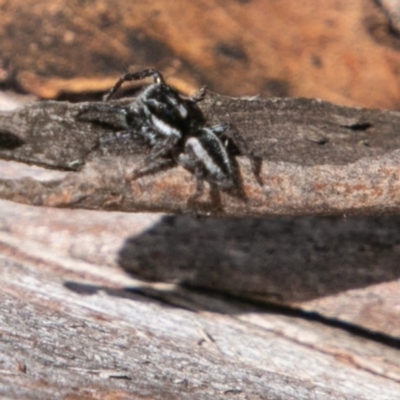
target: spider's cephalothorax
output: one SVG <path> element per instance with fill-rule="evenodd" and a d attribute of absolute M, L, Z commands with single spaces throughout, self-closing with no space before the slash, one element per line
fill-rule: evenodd
<path fill-rule="evenodd" d="M 192 97 L 184 96 L 174 89 L 166 84 L 162 76 L 157 70 L 147 69 L 142 71 L 123 75 L 105 97 L 105 101 L 109 100 L 125 81 L 139 80 L 153 76 L 154 82 L 145 88 L 135 101 L 129 104 L 123 111 L 125 117 L 127 130 L 132 137 L 139 137 L 147 142 L 151 150 L 150 154 L 145 160 L 139 170 L 154 163 L 161 157 L 168 157 L 174 162 L 181 165 L 194 174 L 197 180 L 197 188 L 193 198 L 201 196 L 204 181 L 208 181 L 213 188 L 242 193 L 240 177 L 235 157 L 231 149 L 232 146 L 238 151 L 254 159 L 237 132 L 233 138 L 228 138 L 224 135 L 227 125 L 206 126 L 206 120 L 196 103 L 204 99 L 204 89 Z"/>
<path fill-rule="evenodd" d="M 149 77 L 153 77 L 154 82 L 145 88 L 135 101 L 130 104 L 125 111 L 127 124 L 133 131 L 132 136 L 140 135 L 148 144 L 152 148 L 150 156 L 146 159 L 145 164 L 148 164 L 158 158 L 175 152 L 186 135 L 204 125 L 205 119 L 202 113 L 196 104 L 204 98 L 204 91 L 200 91 L 196 96 L 188 98 L 184 96 L 174 89 L 166 84 L 161 74 L 157 70 L 148 69 L 134 73 L 128 73 L 122 76 L 106 96 L 104 100 L 109 100 L 116 92 L 124 81 L 140 80 Z"/>

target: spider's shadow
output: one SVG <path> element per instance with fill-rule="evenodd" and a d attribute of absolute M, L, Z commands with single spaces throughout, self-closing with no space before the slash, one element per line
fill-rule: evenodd
<path fill-rule="evenodd" d="M 280 314 L 322 323 L 383 344 L 398 349 L 400 345 L 398 338 L 365 329 L 339 320 L 330 319 L 318 314 L 288 307 L 248 300 L 242 301 L 234 294 L 264 294 L 267 299 L 283 301 L 289 303 L 305 301 L 375 284 L 400 279 L 400 269 L 397 254 L 400 250 L 400 217 L 356 218 L 276 218 L 267 220 L 253 219 L 209 219 L 201 220 L 186 216 L 165 217 L 155 226 L 137 237 L 128 238 L 120 250 L 119 261 L 122 268 L 143 278 L 163 280 L 180 280 L 181 285 L 191 287 L 191 293 L 195 296 L 200 295 L 203 300 L 197 306 L 212 311 L 227 313 L 253 311 Z M 167 307 L 186 307 L 181 304 L 179 288 L 171 293 L 158 291 L 151 288 L 127 288 L 118 290 L 66 281 L 65 286 L 74 291 L 89 296 L 102 289 L 112 296 L 128 298 L 137 301 L 157 301 Z"/>
<path fill-rule="evenodd" d="M 140 278 L 163 281 L 178 281 L 181 285 L 245 296 L 259 295 L 267 299 L 289 303 L 306 301 L 372 285 L 400 279 L 400 266 L 398 262 L 400 247 L 399 217 L 359 218 L 274 218 L 262 220 L 258 219 L 207 219 L 201 220 L 187 216 L 173 217 L 165 217 L 155 226 L 137 237 L 128 238 L 119 252 L 119 263 L 122 268 Z"/>

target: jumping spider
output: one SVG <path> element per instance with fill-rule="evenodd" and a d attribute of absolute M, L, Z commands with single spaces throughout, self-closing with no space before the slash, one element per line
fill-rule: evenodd
<path fill-rule="evenodd" d="M 153 83 L 147 86 L 137 98 L 122 110 L 125 119 L 126 131 L 133 137 L 139 137 L 145 141 L 151 150 L 149 155 L 135 172 L 137 174 L 146 167 L 152 166 L 162 158 L 170 158 L 173 162 L 182 166 L 193 173 L 196 178 L 196 191 L 189 200 L 194 200 L 202 194 L 205 180 L 209 183 L 212 191 L 225 190 L 244 198 L 237 162 L 234 156 L 241 153 L 247 155 L 252 162 L 253 172 L 256 173 L 257 168 L 255 158 L 248 150 L 243 140 L 235 129 L 231 138 L 224 135 L 229 125 L 206 126 L 206 119 L 196 103 L 203 101 L 206 89 L 202 89 L 192 97 L 186 97 L 165 83 L 164 79 L 161 73 L 153 69 L 147 69 L 137 72 L 124 74 L 104 97 L 104 101 L 110 100 L 125 81 L 141 80 L 148 77 L 153 77 Z"/>

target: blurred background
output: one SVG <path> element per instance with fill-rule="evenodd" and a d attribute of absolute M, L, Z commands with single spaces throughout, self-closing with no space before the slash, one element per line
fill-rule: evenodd
<path fill-rule="evenodd" d="M 400 0 L 199 0 L 195 2 L 158 0 L 148 2 L 131 0 L 55 0 L 51 2 L 43 0 L 0 0 L 0 89 L 32 94 L 38 98 L 51 99 L 83 100 L 100 97 L 100 93 L 108 89 L 123 72 L 152 66 L 162 71 L 172 85 L 185 92 L 189 93 L 204 85 L 213 91 L 230 96 L 297 97 L 319 98 L 343 105 L 393 109 L 400 109 Z"/>

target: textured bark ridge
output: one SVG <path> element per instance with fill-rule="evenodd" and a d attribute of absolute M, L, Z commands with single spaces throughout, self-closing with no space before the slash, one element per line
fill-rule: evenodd
<path fill-rule="evenodd" d="M 399 112 L 346 108 L 315 100 L 299 99 L 235 99 L 209 94 L 202 106 L 210 124 L 228 122 L 235 125 L 245 139 L 251 150 L 263 160 L 259 181 L 252 175 L 248 159 L 239 156 L 239 161 L 247 202 L 222 192 L 222 209 L 214 207 L 208 190 L 195 205 L 187 203 L 195 188 L 195 178 L 181 167 L 160 168 L 136 179 L 131 178 L 132 171 L 143 159 L 147 151 L 141 142 L 125 138 L 112 139 L 121 128 L 117 113 L 112 112 L 117 105 L 131 100 L 109 103 L 84 103 L 50 102 L 34 103 L 16 111 L 0 113 L 0 158 L 22 162 L 64 172 L 44 180 L 28 173 L 21 179 L 0 178 L 0 194 L 2 198 L 34 205 L 127 211 L 146 211 L 153 210 L 172 213 L 202 213 L 231 216 L 381 214 L 398 212 L 400 207 L 400 178 L 397 170 L 400 159 Z"/>

